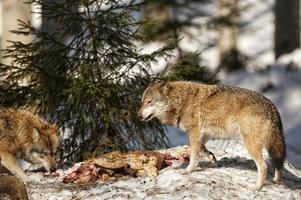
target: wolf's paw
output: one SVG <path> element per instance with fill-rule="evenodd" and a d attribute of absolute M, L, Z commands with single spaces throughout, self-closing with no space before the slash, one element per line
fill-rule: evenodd
<path fill-rule="evenodd" d="M 273 178 L 273 182 L 276 184 L 284 184 L 284 183 L 283 179 Z"/>
<path fill-rule="evenodd" d="M 210 155 L 208 157 L 212 164 L 215 164 L 217 160 L 214 154 L 210 152 Z"/>
<path fill-rule="evenodd" d="M 182 175 L 187 175 L 193 171 L 190 171 L 186 169 L 181 169 L 180 172 Z"/>
<path fill-rule="evenodd" d="M 184 175 L 186 175 L 192 172 L 195 168 L 193 165 L 188 165 L 187 168 L 181 170 L 181 173 Z"/>
<path fill-rule="evenodd" d="M 277 184 L 283 184 L 284 183 L 282 173 L 280 172 L 281 173 L 277 172 L 277 171 L 276 169 L 275 175 L 273 179 L 273 182 Z"/>
<path fill-rule="evenodd" d="M 188 166 L 186 169 L 182 169 L 180 172 L 182 173 L 180 174 L 186 175 L 192 173 L 190 172 L 198 171 L 202 171 L 202 168 L 200 167 L 192 167 L 192 168 Z"/>
<path fill-rule="evenodd" d="M 253 190 L 256 191 L 260 191 L 262 188 L 264 184 L 262 183 L 257 183 Z"/>
<path fill-rule="evenodd" d="M 186 175 L 191 173 L 192 172 L 202 171 L 204 169 L 200 167 L 197 167 L 192 170 L 183 169 L 179 172 L 181 172 L 181 174 Z"/>

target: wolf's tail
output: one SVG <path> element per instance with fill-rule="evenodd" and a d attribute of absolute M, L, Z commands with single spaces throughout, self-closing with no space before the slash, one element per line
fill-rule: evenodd
<path fill-rule="evenodd" d="M 282 178 L 282 169 L 283 171 L 284 162 L 286 158 L 286 153 L 285 142 L 284 137 L 282 124 L 279 113 L 277 113 L 277 123 L 275 123 L 274 127 L 273 127 L 271 136 L 270 137 L 270 141 L 268 146 L 267 147 L 268 152 L 272 160 L 272 164 L 274 165 L 275 169 L 275 179 L 273 180 L 277 181 Z"/>

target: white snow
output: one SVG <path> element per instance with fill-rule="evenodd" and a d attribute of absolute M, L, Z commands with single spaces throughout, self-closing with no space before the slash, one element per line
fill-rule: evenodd
<path fill-rule="evenodd" d="M 27 189 L 29 194 L 30 200 L 58 200 L 85 199 L 93 200 L 106 199 L 138 199 L 156 200 L 159 199 L 172 199 L 176 200 L 185 199 L 189 200 L 204 199 L 264 199 L 268 198 L 277 200 L 288 199 L 301 199 L 301 185 L 300 181 L 301 175 L 301 171 L 293 168 L 287 162 L 285 165 L 285 180 L 283 185 L 274 184 L 271 180 L 274 173 L 270 167 L 268 178 L 265 185 L 261 191 L 254 190 L 257 177 L 256 167 L 254 162 L 250 158 L 240 142 L 236 141 L 231 141 L 227 148 L 222 148 L 209 145 L 211 151 L 215 153 L 218 162 L 214 165 L 206 161 L 201 161 L 197 171 L 191 172 L 193 173 L 184 176 L 181 172 L 182 169 L 168 167 L 160 171 L 159 177 L 154 178 L 144 177 L 136 178 L 126 177 L 116 180 L 104 183 L 100 182 L 82 185 L 68 184 L 61 183 L 63 176 L 70 172 L 76 167 L 65 170 L 59 170 L 60 177 L 54 178 L 43 178 L 42 173 L 33 173 L 29 176 L 36 181 L 27 183 Z M 188 148 L 184 146 L 161 151 L 173 154 Z"/>
<path fill-rule="evenodd" d="M 301 69 L 301 49 L 299 48 L 293 51 L 293 52 L 289 54 L 285 54 L 281 56 L 277 59 L 277 63 L 282 65 L 286 65 L 290 64 L 294 66 L 292 67 L 295 67 L 295 69 Z"/>

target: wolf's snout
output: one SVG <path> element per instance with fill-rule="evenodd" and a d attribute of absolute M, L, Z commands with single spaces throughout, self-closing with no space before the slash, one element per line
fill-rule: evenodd
<path fill-rule="evenodd" d="M 138 113 L 138 117 L 141 119 L 142 119 L 142 115 L 139 111 Z"/>
<path fill-rule="evenodd" d="M 148 108 L 144 109 L 141 109 L 139 110 L 138 115 L 142 122 L 143 121 L 148 121 L 153 118 L 153 113 L 150 113 L 148 109 Z"/>
<path fill-rule="evenodd" d="M 143 120 L 142 110 L 140 109 L 137 114 L 140 119 Z"/>

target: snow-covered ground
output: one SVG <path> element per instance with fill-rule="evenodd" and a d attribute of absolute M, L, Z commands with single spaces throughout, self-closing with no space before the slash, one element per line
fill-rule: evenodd
<path fill-rule="evenodd" d="M 250 158 L 240 142 L 236 141 L 232 141 L 226 148 L 218 148 L 209 145 L 209 149 L 214 152 L 217 158 L 217 163 L 213 165 L 205 161 L 200 162 L 200 169 L 187 175 L 181 174 L 181 169 L 177 169 L 170 167 L 161 170 L 159 175 L 155 178 L 143 177 L 138 178 L 126 177 L 116 180 L 104 183 L 100 182 L 82 185 L 70 184 L 62 184 L 63 177 L 79 165 L 78 164 L 72 168 L 65 170 L 59 170 L 60 176 L 56 178 L 43 178 L 42 173 L 32 173 L 29 177 L 36 181 L 27 183 L 27 188 L 30 200 L 72 200 L 76 199 L 103 200 L 116 199 L 120 200 L 131 199 L 139 200 L 143 199 L 148 200 L 168 199 L 179 200 L 185 199 L 189 200 L 214 199 L 271 199 L 275 200 L 290 199 L 301 199 L 301 171 L 293 168 L 287 162 L 285 165 L 285 177 L 284 184 L 280 185 L 273 183 L 271 180 L 274 173 L 270 167 L 268 178 L 264 187 L 259 191 L 254 190 L 257 177 L 256 167 L 254 163 Z M 179 147 L 167 150 L 163 150 L 173 154 L 187 147 Z"/>

